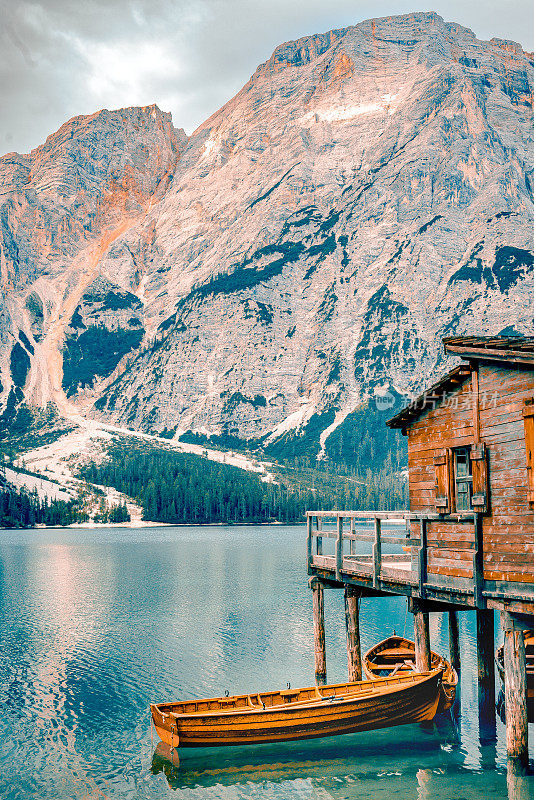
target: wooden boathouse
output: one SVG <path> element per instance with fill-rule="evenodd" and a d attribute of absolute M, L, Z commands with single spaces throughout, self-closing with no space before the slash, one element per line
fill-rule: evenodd
<path fill-rule="evenodd" d="M 500 612 L 504 637 L 505 695 L 508 756 L 515 765 L 528 762 L 528 738 L 525 648 L 523 630 L 534 628 L 534 338 L 484 337 L 456 337 L 443 340 L 445 353 L 461 357 L 462 362 L 387 422 L 388 427 L 400 429 L 408 440 L 409 511 L 396 512 L 308 511 L 308 570 L 313 595 L 316 681 L 326 681 L 323 587 L 344 588 L 350 680 L 362 678 L 359 626 L 359 598 L 401 594 L 407 597 L 409 610 L 413 613 L 417 668 L 423 671 L 430 667 L 429 612 L 448 612 L 452 664 L 460 668 L 457 610 L 472 609 L 476 613 L 478 669 L 481 702 L 494 708 L 494 611 Z"/>

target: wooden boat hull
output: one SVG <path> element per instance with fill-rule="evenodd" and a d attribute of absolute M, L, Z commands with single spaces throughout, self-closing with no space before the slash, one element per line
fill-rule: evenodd
<path fill-rule="evenodd" d="M 415 670 L 415 646 L 414 642 L 403 637 L 395 635 L 385 639 L 369 650 L 364 659 L 364 670 L 368 678 L 373 679 L 383 676 L 414 674 Z M 446 659 L 435 652 L 431 652 L 431 669 L 443 669 L 443 680 L 438 711 L 444 711 L 450 708 L 454 702 L 458 680 L 458 676 L 456 672 Z"/>
<path fill-rule="evenodd" d="M 338 684 L 295 691 L 292 699 L 276 702 L 278 698 L 288 698 L 287 693 L 262 693 L 253 697 L 245 696 L 196 701 L 196 711 L 187 713 L 195 703 L 151 704 L 152 717 L 158 737 L 171 747 L 206 747 L 269 743 L 333 736 L 431 720 L 437 711 L 441 686 L 442 670 L 429 673 L 348 684 Z M 214 709 L 214 704 L 221 701 L 227 706 L 229 710 Z"/>
<path fill-rule="evenodd" d="M 530 703 L 534 703 L 534 630 L 528 630 L 524 632 L 526 659 L 527 675 L 527 698 Z M 496 651 L 495 656 L 495 660 L 500 679 L 504 688 L 504 649 L 502 644 Z"/>

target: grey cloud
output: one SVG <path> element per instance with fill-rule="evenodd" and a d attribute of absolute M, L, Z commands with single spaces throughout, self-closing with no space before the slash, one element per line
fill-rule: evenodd
<path fill-rule="evenodd" d="M 190 132 L 241 88 L 258 64 L 267 59 L 278 44 L 305 35 L 353 24 L 370 17 L 405 13 L 419 9 L 404 0 L 328 0 L 267 0 L 261 3 L 248 0 L 87 0 L 2 0 L 0 7 L 3 22 L 0 34 L 0 84 L 3 90 L 0 111 L 0 151 L 26 151 L 38 145 L 72 115 L 91 113 L 100 108 L 156 103 L 163 109 L 172 112 L 175 125 Z M 472 0 L 468 7 L 458 0 L 434 3 L 433 9 L 445 17 L 472 28 L 480 38 L 497 37 L 518 40 L 526 49 L 534 50 L 531 0 Z"/>

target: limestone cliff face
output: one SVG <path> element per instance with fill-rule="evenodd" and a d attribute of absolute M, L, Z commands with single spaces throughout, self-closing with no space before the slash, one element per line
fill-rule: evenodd
<path fill-rule="evenodd" d="M 71 120 L 41 146 L 27 155 L 9 154 L 0 160 L 0 262 L 3 304 L 0 318 L 1 378 L 5 402 L 11 407 L 24 394 L 29 402 L 41 404 L 50 399 L 63 400 L 63 351 L 76 328 L 84 295 L 101 274 L 100 260 L 113 241 L 146 215 L 167 187 L 186 136 L 173 128 L 170 115 L 153 107 L 105 111 Z M 111 303 L 115 288 L 122 297 L 125 283 L 135 293 L 143 276 L 133 273 L 125 277 L 110 266 L 109 295 Z M 15 379 L 7 357 L 16 346 L 15 362 L 21 364 Z M 101 315 L 93 318 L 93 323 L 104 330 L 108 328 Z M 141 312 L 138 322 L 128 327 L 143 328 Z M 114 347 L 113 337 L 107 338 L 107 347 Z M 91 384 L 100 376 L 95 372 Z"/>
<path fill-rule="evenodd" d="M 18 340 L 32 367 L 19 389 L 33 396 L 61 398 L 58 374 L 73 403 L 93 405 L 91 413 L 143 430 L 196 430 L 256 437 L 305 424 L 312 415 L 334 410 L 340 419 L 374 386 L 389 382 L 400 392 L 416 390 L 440 368 L 440 337 L 451 332 L 534 332 L 534 57 L 510 41 L 479 42 L 472 32 L 431 13 L 374 20 L 280 46 L 237 95 L 186 140 L 157 109 L 108 112 L 71 122 L 30 156 L 8 156 L 0 162 L 4 181 L 2 277 L 14 289 L 3 324 L 5 356 L 2 377 L 6 395 L 11 384 L 8 330 L 22 329 L 32 347 L 45 352 L 40 360 Z M 121 343 L 114 358 L 87 370 L 71 360 L 81 332 L 92 327 L 121 330 Z M 113 284 L 124 306 L 120 326 L 90 288 L 97 279 Z M 51 161 L 49 141 L 56 139 L 60 156 Z M 95 172 L 73 166 L 84 156 Z M 68 382 L 63 378 L 62 353 L 68 357 Z M 25 249 L 21 258 L 20 230 L 25 229 Z M 98 134 L 86 139 L 98 120 Z M 81 317 L 85 330 L 72 325 Z M 96 295 L 107 296 L 99 283 Z"/>

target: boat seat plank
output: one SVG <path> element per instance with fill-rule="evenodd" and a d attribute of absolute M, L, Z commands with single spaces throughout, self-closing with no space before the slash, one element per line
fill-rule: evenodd
<path fill-rule="evenodd" d="M 393 657 L 398 660 L 401 657 L 406 657 L 413 656 L 414 652 L 414 648 L 393 648 L 391 649 L 386 649 L 378 651 L 377 655 L 384 657 Z"/>

